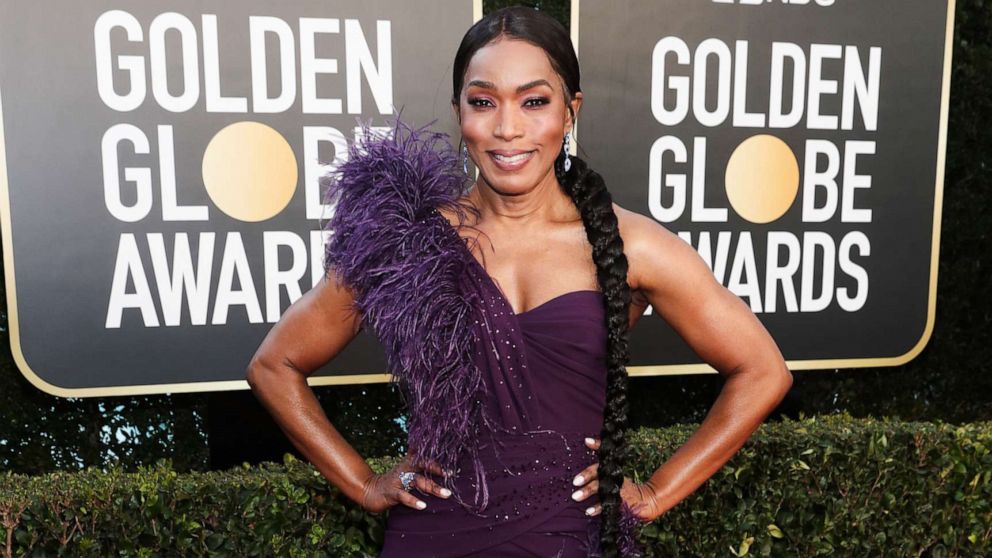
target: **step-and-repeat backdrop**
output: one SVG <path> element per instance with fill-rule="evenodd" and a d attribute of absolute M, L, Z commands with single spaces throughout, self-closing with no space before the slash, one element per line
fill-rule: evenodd
<path fill-rule="evenodd" d="M 586 98 L 577 131 L 578 142 L 604 177 L 617 203 L 654 218 L 696 248 L 722 283 L 747 302 L 775 338 L 792 369 L 899 365 L 921 352 L 934 327 L 939 230 L 954 2 L 883 0 L 664 0 L 616 3 L 581 0 L 573 38 L 578 44 Z M 633 364 L 640 373 L 680 372 L 699 359 L 660 318 L 640 322 L 632 335 Z"/>
<path fill-rule="evenodd" d="M 123 3 L 84 1 L 53 10 L 41 3 L 0 4 L 0 196 L 11 347 L 20 370 L 39 388 L 56 395 L 79 396 L 244 389 L 245 366 L 271 326 L 320 277 L 327 207 L 322 206 L 319 178 L 340 160 L 360 121 L 384 125 L 401 110 L 405 120 L 458 136 L 449 105 L 451 63 L 462 34 L 481 14 L 481 0 L 378 1 L 363 2 L 171 2 Z M 920 352 L 933 327 L 953 2 L 793 0 L 789 2 L 673 0 L 602 2 L 572 0 L 572 32 L 582 65 L 585 100 L 577 128 L 579 153 L 604 175 L 617 203 L 656 219 L 696 248 L 722 283 L 745 300 L 775 337 L 792 369 L 900 364 Z M 632 375 L 711 372 L 660 318 L 649 314 L 633 332 Z M 384 357 L 375 339 L 364 333 L 310 380 L 313 385 L 386 381 Z"/>

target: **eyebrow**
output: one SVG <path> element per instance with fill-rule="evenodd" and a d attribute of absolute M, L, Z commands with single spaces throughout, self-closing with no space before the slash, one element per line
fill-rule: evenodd
<path fill-rule="evenodd" d="M 540 85 L 545 85 L 553 89 L 550 83 L 544 79 L 538 79 L 519 86 L 516 88 L 516 92 L 519 93 Z M 496 86 L 491 82 L 480 80 L 472 80 L 466 86 L 477 86 L 481 88 L 495 90 Z"/>

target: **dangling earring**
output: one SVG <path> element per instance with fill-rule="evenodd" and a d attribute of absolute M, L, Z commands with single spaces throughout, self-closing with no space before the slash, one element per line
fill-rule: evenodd
<path fill-rule="evenodd" d="M 564 155 L 563 167 L 566 174 L 570 169 L 571 165 L 571 161 L 569 157 L 569 150 L 571 139 L 571 130 L 564 137 L 563 145 Z"/>
<path fill-rule="evenodd" d="M 469 157 L 468 154 L 467 145 L 463 144 L 461 151 L 463 166 L 463 170 L 466 175 L 469 175 L 468 166 Z"/>

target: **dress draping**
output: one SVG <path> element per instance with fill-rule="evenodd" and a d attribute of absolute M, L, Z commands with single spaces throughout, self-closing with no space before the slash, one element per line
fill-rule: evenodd
<path fill-rule="evenodd" d="M 596 541 L 601 518 L 586 516 L 585 509 L 599 502 L 596 493 L 580 503 L 572 499 L 574 475 L 596 461 L 596 453 L 584 444 L 585 437 L 598 437 L 602 428 L 607 376 L 607 339 L 603 294 L 595 289 L 566 292 L 522 313 L 515 313 L 502 291 L 459 238 L 467 264 L 460 288 L 480 294 L 481 312 L 464 333 L 473 337 L 475 363 L 482 372 L 487 391 L 486 410 L 504 429 L 480 447 L 480 456 L 487 475 L 488 504 L 480 513 L 452 498 L 445 499 L 413 489 L 414 494 L 428 505 L 423 511 L 399 505 L 390 509 L 381 558 L 464 558 L 480 556 L 582 558 L 599 555 Z M 454 482 L 461 497 L 474 503 L 479 487 L 472 475 L 457 475 Z"/>

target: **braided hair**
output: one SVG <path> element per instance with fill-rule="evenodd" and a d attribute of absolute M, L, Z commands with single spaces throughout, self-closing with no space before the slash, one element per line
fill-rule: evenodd
<path fill-rule="evenodd" d="M 571 199 L 580 213 L 596 266 L 598 283 L 605 297 L 605 317 L 608 334 L 606 406 L 598 456 L 599 498 L 602 509 L 602 519 L 599 538 L 604 558 L 617 558 L 622 502 L 620 495 L 626 458 L 625 434 L 628 426 L 627 373 L 625 366 L 629 360 L 627 333 L 631 294 L 627 279 L 628 264 L 610 194 L 601 175 L 592 170 L 583 159 L 572 156 L 569 171 L 563 170 L 565 154 L 562 150 L 554 164 L 555 174 L 564 191 Z M 467 66 L 476 51 L 503 36 L 523 40 L 541 48 L 546 52 L 553 67 L 564 83 L 567 100 L 571 101 L 580 89 L 580 75 L 578 61 L 567 30 L 553 17 L 537 10 L 522 6 L 513 6 L 491 12 L 474 24 L 466 33 L 456 54 L 453 69 L 453 103 L 459 99 Z"/>

